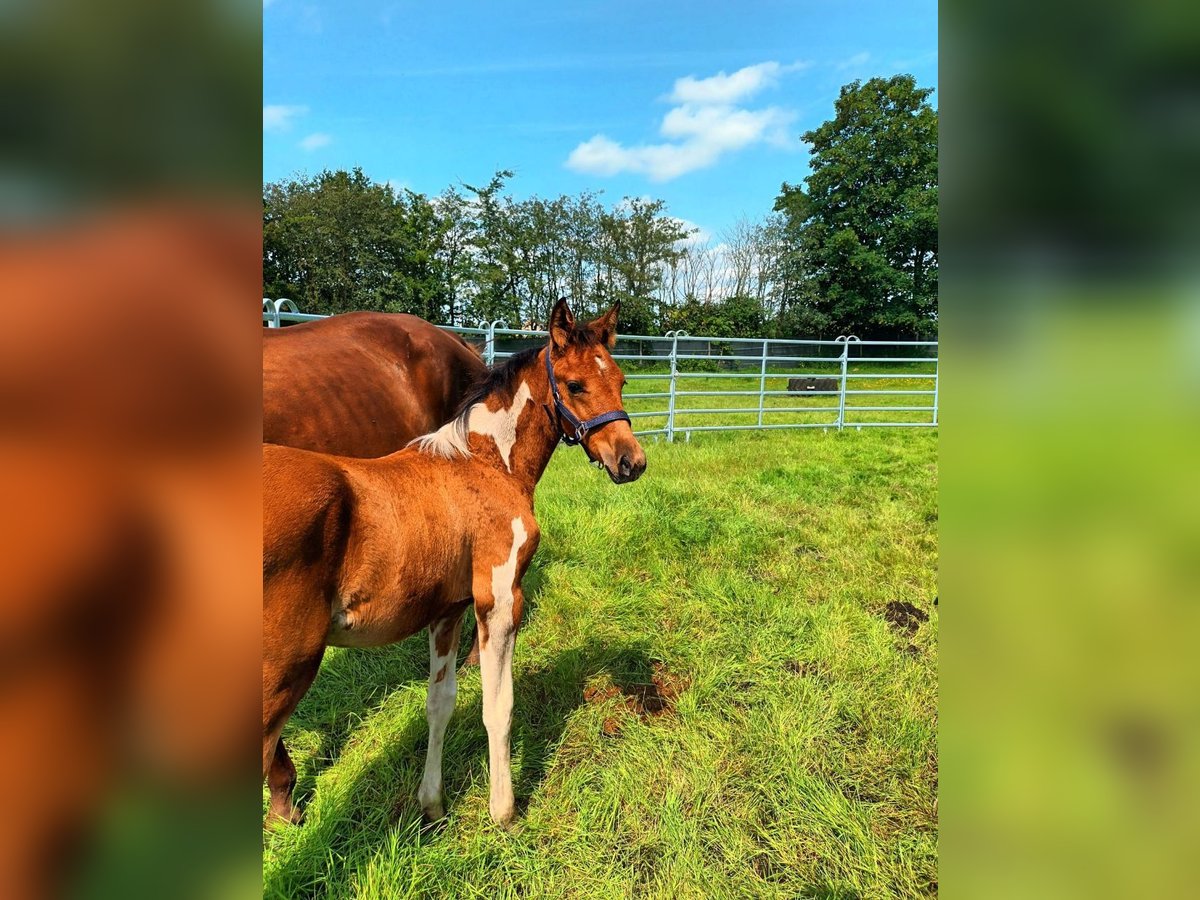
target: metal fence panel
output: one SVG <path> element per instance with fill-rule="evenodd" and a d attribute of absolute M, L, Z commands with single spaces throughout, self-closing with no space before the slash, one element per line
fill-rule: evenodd
<path fill-rule="evenodd" d="M 851 334 L 828 340 L 696 337 L 679 330 L 661 336 L 620 335 L 614 357 L 622 362 L 628 379 L 652 382 L 639 392 L 625 394 L 627 410 L 633 420 L 652 420 L 634 434 L 673 441 L 681 433 L 687 441 L 693 432 L 768 430 L 796 428 L 937 427 L 940 383 L 938 341 L 864 341 Z M 446 330 L 482 343 L 482 357 L 490 365 L 546 338 L 548 332 L 510 327 L 502 319 L 471 326 L 441 326 Z M 321 315 L 303 314 L 291 299 L 263 299 L 263 323 L 268 328 L 325 318 Z M 813 389 L 793 383 L 804 378 L 836 383 L 836 389 L 810 382 Z M 898 405 L 876 405 L 882 397 L 899 397 Z M 826 401 L 824 406 L 799 405 L 807 397 Z M 698 389 L 680 389 L 681 378 Z M 730 401 L 723 406 L 710 398 Z M 707 398 L 694 406 L 692 398 Z M 913 398 L 930 397 L 928 404 Z M 805 347 L 817 355 L 803 355 Z M 712 421 L 720 416 L 732 421 Z M 744 398 L 758 398 L 748 405 Z"/>

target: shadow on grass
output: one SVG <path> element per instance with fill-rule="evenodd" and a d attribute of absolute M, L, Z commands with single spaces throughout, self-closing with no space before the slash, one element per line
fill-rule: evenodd
<path fill-rule="evenodd" d="M 396 733 L 378 737 L 370 761 L 320 800 L 320 815 L 280 841 L 278 864 L 264 882 L 264 895 L 284 897 L 322 897 L 342 894 L 379 847 L 392 839 L 417 846 L 440 839 L 441 828 L 422 830 L 421 812 L 416 796 L 427 744 L 427 727 L 423 711 L 413 713 Z M 584 684 L 603 672 L 619 683 L 648 681 L 654 668 L 645 644 L 615 644 L 568 649 L 540 668 L 514 672 L 514 711 L 511 740 L 514 756 L 521 760 L 513 779 L 519 815 L 523 815 L 531 797 L 546 778 L 570 716 L 584 701 Z M 477 698 L 467 705 L 461 701 L 449 726 L 443 763 L 444 801 L 452 819 L 466 794 L 480 778 L 487 784 L 487 736 L 482 721 L 481 701 Z M 338 743 L 351 737 L 348 731 Z"/>

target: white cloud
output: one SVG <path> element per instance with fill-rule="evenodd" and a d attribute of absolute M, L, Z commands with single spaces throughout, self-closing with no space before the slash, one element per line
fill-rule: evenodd
<path fill-rule="evenodd" d="M 701 247 L 707 245 L 713 236 L 713 232 L 687 219 L 679 217 L 669 217 L 689 232 L 688 236 L 677 242 L 681 248 Z"/>
<path fill-rule="evenodd" d="M 263 132 L 281 132 L 290 129 L 295 119 L 306 114 L 308 110 L 307 106 L 295 105 L 263 105 Z"/>
<path fill-rule="evenodd" d="M 753 111 L 737 105 L 765 88 L 777 85 L 782 74 L 808 67 L 802 63 L 782 65 L 777 62 L 766 62 L 728 74 L 724 72 L 702 79 L 689 76 L 676 80 L 673 91 L 666 99 L 677 104 L 663 118 L 659 131 L 667 142 L 625 146 L 601 133 L 578 145 L 567 158 L 566 167 L 579 172 L 604 176 L 627 172 L 643 174 L 654 181 L 665 181 L 714 164 L 724 155 L 761 142 L 783 144 L 787 142 L 786 128 L 795 118 L 791 111 L 773 105 Z"/>
<path fill-rule="evenodd" d="M 311 152 L 329 145 L 332 141 L 332 137 L 325 133 L 316 132 L 308 135 L 299 142 L 298 146 L 307 152 Z"/>
<path fill-rule="evenodd" d="M 778 140 L 784 127 L 795 116 L 777 106 L 754 111 L 724 106 L 699 106 L 685 105 L 673 109 L 665 116 L 660 131 L 666 137 L 706 144 L 723 151 L 737 149 L 761 139 Z"/>
<path fill-rule="evenodd" d="M 859 67 L 864 65 L 871 60 L 871 53 L 864 51 L 847 58 L 838 63 L 835 67 L 839 70 L 844 70 Z"/>
<path fill-rule="evenodd" d="M 774 60 L 740 69 L 729 75 L 722 71 L 708 78 L 698 79 L 690 75 L 676 80 L 670 100 L 677 103 L 714 104 L 731 104 L 749 98 L 764 88 L 776 86 L 783 74 L 807 68 L 811 63 L 799 62 L 784 66 Z"/>

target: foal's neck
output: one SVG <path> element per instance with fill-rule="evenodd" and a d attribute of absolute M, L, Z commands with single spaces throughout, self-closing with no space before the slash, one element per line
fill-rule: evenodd
<path fill-rule="evenodd" d="M 467 415 L 468 443 L 472 455 L 485 459 L 501 471 L 517 480 L 531 496 L 560 440 L 561 433 L 548 404 L 549 384 L 542 350 L 517 372 L 507 388 L 498 388 L 472 407 Z"/>

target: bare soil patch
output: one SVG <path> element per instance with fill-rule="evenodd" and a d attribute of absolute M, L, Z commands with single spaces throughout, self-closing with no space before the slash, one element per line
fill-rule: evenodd
<path fill-rule="evenodd" d="M 608 680 L 587 686 L 584 691 L 584 700 L 590 704 L 600 704 L 616 699 L 620 700 L 617 708 L 642 720 L 655 718 L 674 711 L 677 698 L 691 685 L 688 676 L 671 672 L 661 663 L 654 663 L 650 683 L 635 683 L 620 685 Z M 618 714 L 608 716 L 601 727 L 605 735 L 614 736 L 620 733 L 622 726 L 622 715 Z"/>
<path fill-rule="evenodd" d="M 921 623 L 928 621 L 930 615 L 911 603 L 904 601 L 890 601 L 884 611 L 884 618 L 894 630 L 910 637 L 914 635 L 919 628 Z"/>

